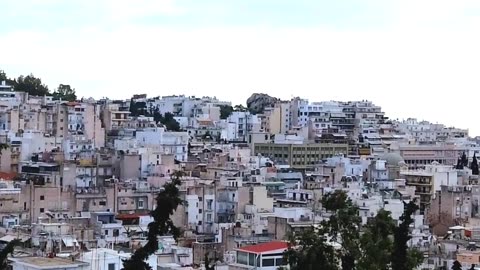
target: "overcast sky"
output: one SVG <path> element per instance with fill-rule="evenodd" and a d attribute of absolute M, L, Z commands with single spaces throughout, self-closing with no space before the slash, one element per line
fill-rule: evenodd
<path fill-rule="evenodd" d="M 382 106 L 390 118 L 413 117 L 468 128 L 473 135 L 480 135 L 480 126 L 476 117 L 477 93 L 480 89 L 480 1 L 468 0 L 252 0 L 178 0 L 78 0 L 0 0 L 0 69 L 4 69 L 10 76 L 32 73 L 54 89 L 59 83 L 70 84 L 76 89 L 79 96 L 94 97 L 128 98 L 134 93 L 146 93 L 151 96 L 175 94 L 216 96 L 236 103 L 243 103 L 254 92 L 262 92 L 285 99 L 298 95 L 313 101 L 332 100 L 371 100 Z"/>

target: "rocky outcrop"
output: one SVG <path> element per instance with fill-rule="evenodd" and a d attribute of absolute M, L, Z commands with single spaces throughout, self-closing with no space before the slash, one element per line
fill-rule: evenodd
<path fill-rule="evenodd" d="M 264 109 L 268 107 L 273 107 L 276 103 L 280 101 L 280 99 L 273 97 L 269 96 L 268 94 L 260 93 L 253 93 L 247 100 L 247 108 L 248 108 L 250 112 L 257 114 L 258 113 L 263 113 Z"/>

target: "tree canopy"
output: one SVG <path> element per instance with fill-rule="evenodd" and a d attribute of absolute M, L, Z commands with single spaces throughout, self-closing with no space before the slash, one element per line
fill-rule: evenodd
<path fill-rule="evenodd" d="M 18 243 L 18 240 L 13 240 L 4 246 L 3 249 L 0 250 L 0 269 L 7 269 L 8 267 L 8 256 L 13 253 L 15 247 Z"/>
<path fill-rule="evenodd" d="M 123 270 L 152 270 L 151 266 L 145 261 L 149 256 L 155 253 L 158 249 L 158 236 L 168 235 L 173 235 L 176 240 L 180 235 L 180 229 L 175 226 L 171 218 L 172 215 L 179 205 L 183 203 L 179 195 L 180 195 L 178 187 L 181 185 L 181 178 L 185 174 L 181 171 L 175 171 L 171 176 L 171 181 L 165 184 L 162 191 L 161 191 L 156 198 L 156 207 L 150 214 L 153 218 L 155 220 L 148 225 L 148 234 L 147 238 L 148 242 L 142 247 L 135 251 L 131 258 L 123 261 Z"/>
<path fill-rule="evenodd" d="M 470 169 L 472 170 L 472 174 L 475 175 L 479 175 L 479 168 L 478 161 L 476 157 L 476 154 L 474 154 L 472 161 L 470 165 Z"/>
<path fill-rule="evenodd" d="M 54 99 L 59 100 L 71 101 L 75 101 L 77 98 L 76 94 L 75 89 L 72 89 L 70 85 L 68 85 L 60 84 L 57 89 L 53 92 L 53 95 Z"/>
<path fill-rule="evenodd" d="M 228 105 L 220 105 L 220 119 L 226 119 L 231 115 L 234 110 L 234 108 L 232 106 Z"/>
<path fill-rule="evenodd" d="M 60 99 L 70 101 L 74 101 L 77 97 L 74 89 L 70 85 L 66 84 L 60 84 L 56 90 L 52 94 L 47 85 L 44 84 L 41 79 L 36 77 L 32 74 L 26 75 L 28 76 L 21 75 L 17 78 L 13 79 L 7 76 L 4 70 L 0 70 L 0 82 L 5 80 L 7 84 L 13 87 L 14 91 L 26 92 L 30 95 L 35 96 L 39 96 L 52 95 L 56 99 Z"/>
<path fill-rule="evenodd" d="M 395 270 L 399 269 L 410 270 L 414 269 L 423 261 L 423 254 L 414 249 L 408 248 L 407 243 L 410 238 L 408 229 L 413 222 L 412 214 L 419 208 L 412 202 L 405 204 L 405 211 L 400 219 L 401 223 L 396 225 L 389 212 L 381 209 L 375 217 L 370 218 L 365 226 L 361 227 L 361 219 L 358 212 L 358 207 L 352 203 L 345 192 L 337 191 L 325 195 L 321 202 L 324 209 L 331 214 L 329 218 L 321 222 L 320 226 L 312 228 L 296 235 L 291 235 L 289 241 L 290 245 L 284 256 L 285 261 L 289 263 L 291 270 L 310 269 L 319 269 L 318 265 L 322 265 L 322 269 L 333 270 L 346 269 L 371 270 Z"/>

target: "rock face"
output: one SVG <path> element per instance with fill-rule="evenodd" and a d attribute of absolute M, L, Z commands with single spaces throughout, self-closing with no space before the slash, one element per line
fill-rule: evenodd
<path fill-rule="evenodd" d="M 248 98 L 246 103 L 248 108 L 250 112 L 257 114 L 258 113 L 263 113 L 263 112 L 265 108 L 274 106 L 274 104 L 281 100 L 280 99 L 273 97 L 269 96 L 268 94 L 260 93 L 254 93 Z"/>

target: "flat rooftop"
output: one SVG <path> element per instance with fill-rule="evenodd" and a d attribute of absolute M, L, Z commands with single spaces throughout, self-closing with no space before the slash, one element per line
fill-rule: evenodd
<path fill-rule="evenodd" d="M 58 269 L 59 267 L 68 268 L 76 268 L 82 265 L 86 265 L 86 263 L 78 261 L 72 261 L 71 259 L 67 259 L 55 257 L 56 258 L 38 257 L 25 257 L 21 258 L 13 258 L 12 261 L 23 265 L 27 265 L 39 269 Z"/>

